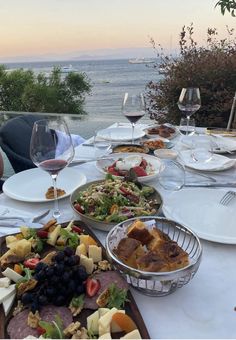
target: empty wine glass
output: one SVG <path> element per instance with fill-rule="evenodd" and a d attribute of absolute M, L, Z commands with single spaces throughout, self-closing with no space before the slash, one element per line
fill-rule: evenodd
<path fill-rule="evenodd" d="M 105 136 L 101 133 L 105 130 L 95 130 L 94 141 L 95 153 L 95 157 L 98 158 L 106 156 L 111 148 L 111 136 L 108 130 L 110 129 L 107 129 Z"/>
<path fill-rule="evenodd" d="M 179 98 L 178 103 L 177 103 L 180 110 L 186 115 L 187 121 L 187 129 L 188 129 L 190 117 L 193 114 L 201 107 L 201 103 L 200 92 L 199 88 L 191 87 L 187 88 L 182 88 Z"/>
<path fill-rule="evenodd" d="M 180 130 L 181 135 L 192 136 L 195 132 L 195 120 L 192 118 L 181 118 L 179 128 L 179 132 Z"/>
<path fill-rule="evenodd" d="M 142 93 L 137 94 L 133 94 L 125 93 L 122 105 L 122 111 L 126 118 L 131 122 L 132 126 L 132 143 L 134 143 L 134 130 L 136 122 L 145 115 L 145 106 L 144 97 Z"/>
<path fill-rule="evenodd" d="M 72 160 L 74 156 L 74 149 L 72 140 L 67 126 L 65 122 L 62 118 L 58 118 L 54 120 L 46 119 L 40 120 L 35 122 L 33 127 L 30 145 L 30 155 L 33 162 L 36 166 L 43 170 L 47 172 L 51 175 L 54 189 L 54 208 L 53 217 L 57 219 L 59 218 L 61 214 L 58 206 L 57 183 L 57 177 L 59 172 L 67 166 Z"/>

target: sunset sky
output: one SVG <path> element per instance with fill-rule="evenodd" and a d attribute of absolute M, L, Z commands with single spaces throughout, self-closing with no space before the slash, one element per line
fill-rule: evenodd
<path fill-rule="evenodd" d="M 227 14 L 222 16 L 219 8 L 213 9 L 217 0 L 0 0 L 0 60 L 10 57 L 27 56 L 37 60 L 37 56 L 51 54 L 55 56 L 65 54 L 69 56 L 77 55 L 97 50 L 115 49 L 140 47 L 145 48 L 150 48 L 150 56 L 152 52 L 149 41 L 150 36 L 167 48 L 176 48 L 178 41 L 178 36 L 182 26 L 194 23 L 196 40 L 201 41 L 205 38 L 207 27 L 216 27 L 222 35 L 226 31 L 224 26 L 236 27 L 236 19 Z"/>

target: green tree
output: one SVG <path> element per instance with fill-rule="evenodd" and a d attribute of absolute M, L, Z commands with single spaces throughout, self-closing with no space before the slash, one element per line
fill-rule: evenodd
<path fill-rule="evenodd" d="M 159 71 L 161 66 L 162 79 L 158 82 L 150 82 L 147 86 L 147 105 L 150 116 L 160 122 L 167 121 L 177 124 L 180 122 L 181 113 L 178 108 L 177 103 L 180 92 L 183 87 L 199 87 L 201 93 L 202 105 L 200 109 L 194 116 L 199 126 L 219 126 L 226 127 L 236 87 L 236 40 L 233 29 L 229 30 L 227 38 L 218 40 L 217 35 L 217 30 L 209 28 L 207 32 L 207 46 L 199 46 L 193 37 L 193 24 L 188 27 L 184 26 L 180 35 L 180 54 L 176 57 L 166 55 L 156 47 L 152 40 L 162 64 L 155 65 Z"/>
<path fill-rule="evenodd" d="M 221 12 L 224 16 L 226 10 L 227 11 L 233 16 L 235 16 L 236 6 L 236 1 L 234 0 L 220 0 L 216 3 L 215 7 L 220 6 L 221 10 Z"/>
<path fill-rule="evenodd" d="M 0 111 L 14 111 L 60 113 L 65 113 L 84 114 L 84 102 L 86 94 L 90 93 L 91 86 L 86 74 L 71 72 L 63 78 L 61 75 L 60 68 L 54 68 L 51 74 L 47 77 L 45 74 L 41 73 L 37 76 L 30 70 L 18 69 L 7 73 L 4 66 L 0 66 Z"/>

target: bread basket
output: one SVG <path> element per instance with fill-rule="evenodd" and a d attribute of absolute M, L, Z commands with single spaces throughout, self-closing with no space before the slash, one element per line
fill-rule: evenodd
<path fill-rule="evenodd" d="M 113 265 L 123 274 L 129 284 L 131 284 L 134 288 L 147 295 L 154 296 L 164 296 L 173 292 L 178 288 L 180 288 L 188 283 L 194 276 L 197 271 L 201 261 L 202 253 L 202 248 L 199 240 L 196 234 L 186 227 L 176 222 L 157 216 L 145 216 L 138 219 L 144 222 L 151 221 L 162 231 L 168 235 L 172 240 L 177 242 L 180 247 L 188 253 L 190 263 L 185 267 L 174 271 L 164 272 L 147 272 L 132 268 L 122 262 L 115 254 L 113 250 L 118 244 L 121 239 L 126 236 L 127 228 L 138 218 L 133 218 L 117 224 L 108 234 L 106 240 L 106 249 L 108 258 L 112 261 Z"/>

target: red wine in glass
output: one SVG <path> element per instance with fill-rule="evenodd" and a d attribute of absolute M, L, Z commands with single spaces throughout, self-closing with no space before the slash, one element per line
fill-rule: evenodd
<path fill-rule="evenodd" d="M 57 187 L 56 185 L 58 173 L 66 167 L 72 160 L 74 156 L 74 149 L 71 137 L 67 126 L 65 122 L 62 118 L 58 118 L 54 120 L 50 119 L 46 119 L 40 120 L 35 122 L 33 127 L 30 145 L 30 154 L 31 158 L 35 165 L 50 174 L 53 182 L 54 192 L 54 208 L 53 217 L 57 219 L 59 218 L 61 214 L 58 206 Z"/>
<path fill-rule="evenodd" d="M 50 159 L 45 161 L 44 161 L 38 164 L 37 166 L 43 170 L 48 172 L 50 175 L 54 175 L 58 174 L 58 172 L 65 168 L 68 164 L 68 162 L 64 160 L 60 159 Z"/>
<path fill-rule="evenodd" d="M 142 112 L 130 112 L 125 114 L 125 116 L 130 122 L 135 124 L 136 122 L 144 116 L 145 112 L 143 111 L 144 112 L 140 111 Z"/>
<path fill-rule="evenodd" d="M 134 143 L 134 128 L 137 121 L 142 118 L 145 114 L 145 105 L 144 98 L 142 93 L 138 94 L 133 94 L 125 93 L 122 106 L 122 110 L 125 117 L 131 122 L 132 126 L 132 143 Z"/>

